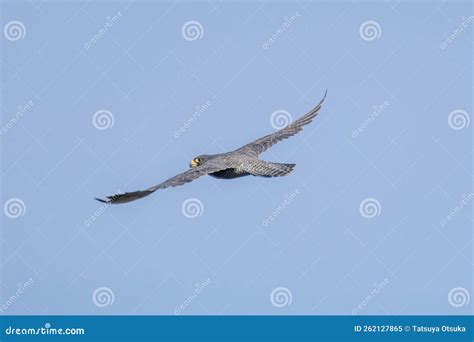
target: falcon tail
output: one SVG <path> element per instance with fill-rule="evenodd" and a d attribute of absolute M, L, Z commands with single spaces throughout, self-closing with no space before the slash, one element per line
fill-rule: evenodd
<path fill-rule="evenodd" d="M 278 177 L 285 176 L 292 172 L 296 164 L 279 163 L 263 161 L 259 160 L 253 167 L 250 173 L 255 176 L 266 177 L 268 178 L 273 177 Z"/>

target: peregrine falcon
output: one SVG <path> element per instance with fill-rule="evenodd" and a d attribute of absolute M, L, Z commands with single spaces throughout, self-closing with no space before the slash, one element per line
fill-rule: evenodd
<path fill-rule="evenodd" d="M 159 184 L 144 190 L 108 196 L 106 200 L 96 198 L 98 201 L 109 204 L 118 204 L 130 202 L 148 196 L 158 190 L 172 187 L 176 187 L 192 181 L 202 176 L 207 175 L 221 179 L 232 179 L 250 175 L 262 177 L 278 177 L 287 175 L 294 170 L 295 164 L 280 163 L 264 161 L 258 158 L 260 155 L 275 144 L 296 134 L 303 130 L 303 127 L 311 122 L 317 115 L 327 95 L 327 91 L 319 104 L 302 117 L 277 132 L 268 135 L 233 151 L 220 154 L 196 156 L 190 163 L 190 168 L 186 171 Z"/>

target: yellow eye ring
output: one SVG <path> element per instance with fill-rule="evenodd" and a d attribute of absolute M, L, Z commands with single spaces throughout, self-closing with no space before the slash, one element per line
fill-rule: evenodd
<path fill-rule="evenodd" d="M 201 164 L 202 160 L 201 158 L 196 158 L 192 160 L 191 165 L 194 166 L 199 166 Z"/>

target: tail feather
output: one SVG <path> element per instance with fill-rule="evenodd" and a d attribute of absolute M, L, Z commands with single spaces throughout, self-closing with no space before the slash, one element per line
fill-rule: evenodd
<path fill-rule="evenodd" d="M 277 163 L 261 161 L 257 164 L 253 165 L 252 171 L 248 172 L 255 176 L 266 177 L 278 177 L 285 176 L 292 172 L 296 164 Z"/>

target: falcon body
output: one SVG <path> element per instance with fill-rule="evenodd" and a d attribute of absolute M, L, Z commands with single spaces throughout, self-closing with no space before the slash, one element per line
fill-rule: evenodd
<path fill-rule="evenodd" d="M 220 179 L 233 179 L 251 175 L 265 177 L 283 176 L 291 172 L 295 164 L 288 164 L 274 163 L 263 161 L 255 157 L 243 155 L 241 150 L 238 150 L 224 154 L 206 155 L 198 156 L 191 162 L 190 167 L 197 167 L 204 163 L 214 163 L 218 165 L 225 165 L 229 168 L 210 173 L 209 176 Z"/>
<path fill-rule="evenodd" d="M 130 202 L 147 196 L 160 189 L 179 186 L 192 181 L 202 176 L 207 175 L 220 179 L 233 179 L 248 176 L 269 177 L 279 177 L 287 175 L 294 170 L 295 164 L 278 163 L 261 160 L 260 155 L 275 144 L 296 134 L 303 130 L 304 126 L 312 122 L 318 113 L 325 99 L 326 93 L 323 98 L 316 107 L 300 118 L 279 131 L 268 135 L 231 152 L 211 155 L 202 155 L 198 156 L 191 161 L 189 169 L 182 173 L 146 190 L 108 196 L 106 200 L 96 198 L 99 202 L 115 204 Z"/>

